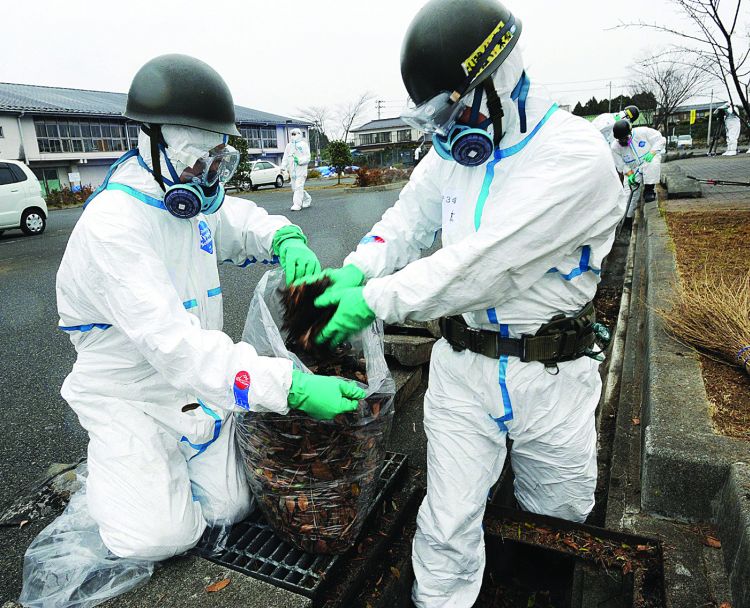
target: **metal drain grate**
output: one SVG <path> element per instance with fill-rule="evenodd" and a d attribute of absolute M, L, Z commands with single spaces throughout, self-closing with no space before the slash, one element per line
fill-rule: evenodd
<path fill-rule="evenodd" d="M 211 531 L 207 532 L 196 549 L 200 555 L 216 563 L 277 586 L 314 599 L 321 590 L 323 583 L 342 560 L 343 555 L 315 555 L 303 552 L 277 537 L 257 508 L 250 517 L 234 526 L 230 532 L 223 552 L 217 556 L 210 554 Z M 382 468 L 375 497 L 368 513 L 367 519 L 379 508 L 386 496 L 392 493 L 397 482 L 406 472 L 407 455 L 386 451 L 386 459 Z"/>

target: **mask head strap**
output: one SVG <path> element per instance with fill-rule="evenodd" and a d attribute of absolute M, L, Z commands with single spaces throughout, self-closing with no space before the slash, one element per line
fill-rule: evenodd
<path fill-rule="evenodd" d="M 489 78 L 482 83 L 487 97 L 487 105 L 492 123 L 493 127 L 493 141 L 495 148 L 499 145 L 503 132 L 502 120 L 504 113 L 501 101 L 498 95 L 491 78 Z"/>
<path fill-rule="evenodd" d="M 156 124 L 147 125 L 143 124 L 141 128 L 149 137 L 150 141 L 150 151 L 152 167 L 151 172 L 155 180 L 162 190 L 166 191 L 161 172 L 160 151 L 162 144 L 166 148 L 166 143 L 163 138 L 160 125 Z"/>

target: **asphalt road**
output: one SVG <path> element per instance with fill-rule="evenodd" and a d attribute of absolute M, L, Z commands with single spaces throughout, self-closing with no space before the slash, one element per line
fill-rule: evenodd
<path fill-rule="evenodd" d="M 4 416 L 3 436 L 0 442 L 0 506 L 7 503 L 34 481 L 42 477 L 52 462 L 73 462 L 85 454 L 86 436 L 75 415 L 59 394 L 61 384 L 75 361 L 75 352 L 66 335 L 56 329 L 58 320 L 55 297 L 55 276 L 70 234 L 81 213 L 81 209 L 51 211 L 46 232 L 38 237 L 26 237 L 18 230 L 5 232 L 0 238 L 0 410 Z M 339 265 L 368 229 L 397 198 L 397 191 L 370 193 L 348 193 L 341 190 L 312 190 L 313 207 L 300 212 L 290 212 L 291 193 L 288 187 L 281 190 L 264 189 L 247 196 L 273 214 L 286 214 L 303 229 L 324 266 Z M 253 289 L 267 267 L 256 265 L 241 269 L 224 264 L 220 269 L 225 311 L 225 330 L 235 341 L 240 339 Z"/>

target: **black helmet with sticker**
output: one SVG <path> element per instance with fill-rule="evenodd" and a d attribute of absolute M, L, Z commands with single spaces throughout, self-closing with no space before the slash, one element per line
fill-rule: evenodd
<path fill-rule="evenodd" d="M 430 0 L 419 12 L 409 26 L 402 45 L 401 56 L 401 71 L 404 84 L 413 102 L 419 105 L 440 93 L 458 91 L 462 96 L 487 79 L 499 67 L 514 48 L 521 33 L 522 25 L 504 5 L 494 0 Z"/>
<path fill-rule="evenodd" d="M 640 117 L 640 112 L 638 107 L 634 105 L 630 105 L 625 107 L 624 112 L 625 115 L 631 123 L 636 121 Z"/>

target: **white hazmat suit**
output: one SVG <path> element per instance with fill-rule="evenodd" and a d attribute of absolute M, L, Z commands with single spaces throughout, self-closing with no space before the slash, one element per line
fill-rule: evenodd
<path fill-rule="evenodd" d="M 613 128 L 615 123 L 623 119 L 628 119 L 628 116 L 623 112 L 618 113 L 605 113 L 598 116 L 591 122 L 600 132 L 607 142 L 609 145 L 614 141 Z"/>
<path fill-rule="evenodd" d="M 344 263 L 356 265 L 370 279 L 363 292 L 367 304 L 384 321 L 424 320 L 462 313 L 468 325 L 516 338 L 532 333 L 557 314 L 575 315 L 595 296 L 602 261 L 609 251 L 625 207 L 607 145 L 590 123 L 561 110 L 532 82 L 525 101 L 526 131 L 521 133 L 521 97 L 511 95 L 523 76 L 523 60 L 516 48 L 492 77 L 504 108 L 504 135 L 492 159 L 474 169 L 443 159 L 432 149 L 418 166 L 393 207 L 388 210 Z M 512 439 L 516 497 L 524 509 L 582 522 L 593 507 L 597 473 L 594 413 L 602 390 L 596 360 L 586 357 L 560 364 L 557 376 L 537 362 L 524 363 L 514 357 L 489 358 L 469 351 L 455 352 L 444 339 L 434 346 L 424 410 L 424 424 L 428 439 L 428 490 L 419 512 L 412 553 L 416 580 L 412 598 L 419 608 L 470 608 L 479 593 L 485 561 L 482 520 L 489 489 L 500 475 L 506 453 L 506 435 Z M 443 249 L 420 260 L 421 251 L 430 247 L 441 228 Z"/>
<path fill-rule="evenodd" d="M 741 129 L 741 120 L 731 106 L 726 109 L 724 121 L 725 121 L 725 125 L 727 145 L 727 149 L 723 155 L 728 156 L 732 156 L 737 154 L 738 141 Z"/>
<path fill-rule="evenodd" d="M 307 141 L 303 138 L 301 129 L 295 128 L 290 131 L 290 141 L 286 146 L 282 161 L 282 167 L 288 171 L 290 178 L 293 195 L 293 204 L 291 209 L 296 211 L 311 206 L 311 197 L 309 193 L 303 189 L 307 178 L 308 166 L 311 156 L 310 149 Z"/>
<path fill-rule="evenodd" d="M 661 157 L 665 149 L 667 139 L 658 131 L 649 127 L 634 127 L 628 146 L 622 146 L 617 140 L 613 141 L 610 148 L 618 173 L 625 175 L 631 171 L 637 171 L 640 167 L 640 172 L 637 176 L 638 183 L 648 186 L 653 186 L 660 182 L 660 171 Z M 632 201 L 628 206 L 626 217 L 633 218 L 637 201 L 635 197 L 631 197 L 630 187 L 626 179 L 622 189 Z M 652 152 L 654 156 L 650 162 L 645 161 L 643 157 Z"/>
<path fill-rule="evenodd" d="M 72 233 L 57 276 L 59 327 L 70 335 L 78 358 L 61 391 L 89 434 L 87 495 L 90 512 L 107 547 L 117 556 L 161 560 L 187 550 L 197 542 L 208 523 L 234 523 L 252 509 L 248 486 L 235 455 L 232 412 L 263 409 L 286 413 L 292 368 L 290 361 L 259 356 L 248 343 L 234 343 L 222 330 L 223 314 L 217 262 L 227 261 L 241 266 L 271 259 L 274 233 L 290 222 L 281 216 L 271 216 L 248 200 L 228 197 L 216 214 L 178 220 L 163 208 L 163 192 L 146 167 L 151 165 L 149 138 L 141 132 L 139 140 L 140 157 L 132 156 L 113 171 L 107 188 L 90 202 Z M 172 162 L 180 172 L 182 153 L 188 165 L 192 148 L 205 151 L 221 142 L 221 135 L 169 125 L 162 127 Z M 162 175 L 169 174 L 162 159 Z"/>

